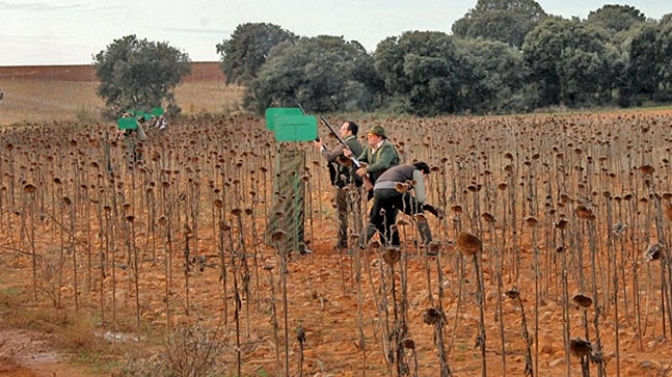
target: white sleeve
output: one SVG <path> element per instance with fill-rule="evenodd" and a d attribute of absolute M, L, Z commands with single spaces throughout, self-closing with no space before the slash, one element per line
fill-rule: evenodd
<path fill-rule="evenodd" d="M 422 204 L 424 204 L 426 200 L 426 191 L 425 186 L 424 177 L 423 173 L 419 170 L 415 169 L 413 172 L 413 179 L 415 182 L 414 190 L 416 199 Z"/>
<path fill-rule="evenodd" d="M 147 136 L 141 124 L 139 122 L 137 125 L 137 129 L 138 139 L 142 141 L 146 140 L 147 138 Z"/>

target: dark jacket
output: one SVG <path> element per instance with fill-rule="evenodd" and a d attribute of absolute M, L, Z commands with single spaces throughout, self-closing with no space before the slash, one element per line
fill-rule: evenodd
<path fill-rule="evenodd" d="M 341 143 L 330 152 L 325 149 L 322 149 L 321 154 L 326 158 L 330 172 L 331 184 L 340 187 L 345 187 L 352 179 L 357 186 L 361 186 L 362 182 L 361 178 L 355 174 L 353 166 L 346 166 L 343 164 L 339 163 L 339 159 L 345 159 L 344 153 L 344 147 Z M 363 150 L 363 148 L 356 136 L 352 135 L 345 138 L 345 142 L 350 150 L 352 151 L 354 156 L 361 154 Z"/>
<path fill-rule="evenodd" d="M 378 179 L 374 187 L 374 190 L 395 190 L 395 183 L 402 183 L 413 182 L 413 190 L 414 188 L 416 198 L 419 202 L 424 204 L 426 197 L 426 191 L 423 173 L 414 166 L 412 165 L 397 165 L 385 171 Z"/>

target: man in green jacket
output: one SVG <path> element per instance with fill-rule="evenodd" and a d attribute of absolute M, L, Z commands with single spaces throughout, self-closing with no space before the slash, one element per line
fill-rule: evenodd
<path fill-rule="evenodd" d="M 367 138 L 368 144 L 364 151 L 357 157 L 357 161 L 367 163 L 366 167 L 360 167 L 355 173 L 364 179 L 364 186 L 368 191 L 368 199 L 373 199 L 373 187 L 380 176 L 388 169 L 400 163 L 400 157 L 398 151 L 388 139 L 384 127 L 377 125 L 371 128 L 367 133 Z M 369 221 L 366 231 L 364 241 L 368 243 L 371 237 L 375 234 L 377 230 L 374 224 Z M 370 219 L 374 218 L 375 205 L 369 214 Z M 344 152 L 346 156 L 351 157 L 353 153 L 346 149 Z"/>
<path fill-rule="evenodd" d="M 391 167 L 399 164 L 400 160 L 399 154 L 395 147 L 388 139 L 383 126 L 377 125 L 368 130 L 367 139 L 368 145 L 359 156 L 355 156 L 359 162 L 367 164 L 365 167 L 360 167 L 355 173 L 365 180 L 364 186 L 369 190 L 369 199 L 371 199 L 373 194 L 372 189 L 377 179 L 383 172 Z M 353 157 L 353 152 L 346 149 L 344 152 L 347 157 Z M 367 187 L 367 181 L 371 184 Z"/>

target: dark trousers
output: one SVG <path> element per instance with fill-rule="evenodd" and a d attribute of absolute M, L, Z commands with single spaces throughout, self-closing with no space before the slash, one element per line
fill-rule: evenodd
<path fill-rule="evenodd" d="M 396 218 L 399 210 L 410 216 L 419 213 L 423 213 L 423 209 L 421 204 L 414 196 L 409 193 L 402 194 L 395 189 L 379 189 L 374 191 L 373 198 L 374 200 L 370 215 L 370 222 L 381 237 L 381 242 L 388 245 L 396 246 L 400 245 L 399 233 L 392 226 L 396 224 Z M 374 234 L 367 234 L 368 237 Z M 426 235 L 423 234 L 423 240 Z"/>

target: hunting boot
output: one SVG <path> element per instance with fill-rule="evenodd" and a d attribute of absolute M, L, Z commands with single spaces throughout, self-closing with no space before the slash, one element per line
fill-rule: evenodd
<path fill-rule="evenodd" d="M 365 248 L 368 244 L 373 236 L 376 234 L 377 230 L 375 225 L 369 222 L 366 227 L 365 231 L 365 235 L 362 240 L 360 244 L 360 248 Z"/>
<path fill-rule="evenodd" d="M 399 247 L 400 245 L 400 237 L 399 233 L 396 229 L 396 227 L 393 227 L 390 232 L 391 232 L 389 243 L 389 246 Z"/>
<path fill-rule="evenodd" d="M 346 191 L 341 188 L 336 188 L 336 196 L 335 200 L 337 209 L 338 223 L 338 241 L 336 247 L 336 249 L 344 250 L 348 248 L 348 218 L 347 195 Z"/>
<path fill-rule="evenodd" d="M 347 217 L 344 221 L 344 219 L 339 219 L 338 241 L 335 247 L 340 250 L 344 250 L 348 248 L 348 240 L 347 225 L 348 227 L 347 221 Z"/>
<path fill-rule="evenodd" d="M 427 222 L 428 221 L 417 221 L 417 228 L 422 240 L 422 245 L 428 245 L 433 239 L 432 240 L 431 230 Z"/>

